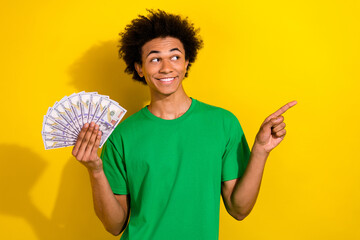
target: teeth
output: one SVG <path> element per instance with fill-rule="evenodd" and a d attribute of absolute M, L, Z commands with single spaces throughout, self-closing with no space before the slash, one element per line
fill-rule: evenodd
<path fill-rule="evenodd" d="M 171 81 L 175 78 L 163 78 L 165 79 L 160 79 L 160 81 L 165 81 L 166 82 Z"/>

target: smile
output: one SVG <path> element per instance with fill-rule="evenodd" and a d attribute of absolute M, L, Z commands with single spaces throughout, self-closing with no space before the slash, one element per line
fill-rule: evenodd
<path fill-rule="evenodd" d="M 160 80 L 162 82 L 169 82 L 175 79 L 175 77 L 171 77 L 173 78 L 162 78 L 157 80 Z"/>

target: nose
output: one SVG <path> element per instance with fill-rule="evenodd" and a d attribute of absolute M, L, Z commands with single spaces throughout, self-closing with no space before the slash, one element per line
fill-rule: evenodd
<path fill-rule="evenodd" d="M 162 73 L 171 73 L 172 71 L 171 63 L 169 61 L 165 60 L 163 60 L 159 71 Z"/>

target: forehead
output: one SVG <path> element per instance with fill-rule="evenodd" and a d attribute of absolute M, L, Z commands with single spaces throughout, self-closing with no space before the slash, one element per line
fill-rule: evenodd
<path fill-rule="evenodd" d="M 182 43 L 179 39 L 172 37 L 165 37 L 163 38 L 156 38 L 149 41 L 144 44 L 142 48 L 142 56 L 145 57 L 152 51 L 157 51 L 161 53 L 169 52 L 171 50 L 175 48 L 178 48 L 184 55 L 184 48 Z"/>

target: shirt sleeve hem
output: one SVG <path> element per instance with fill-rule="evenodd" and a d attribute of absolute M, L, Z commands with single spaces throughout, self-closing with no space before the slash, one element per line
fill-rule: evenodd
<path fill-rule="evenodd" d="M 238 175 L 226 176 L 221 178 L 221 180 L 222 182 L 236 179 L 241 178 L 241 175 L 237 174 Z"/>
<path fill-rule="evenodd" d="M 116 189 L 112 189 L 113 193 L 117 195 L 125 195 L 129 194 L 128 190 L 124 189 L 120 189 L 118 188 Z"/>

